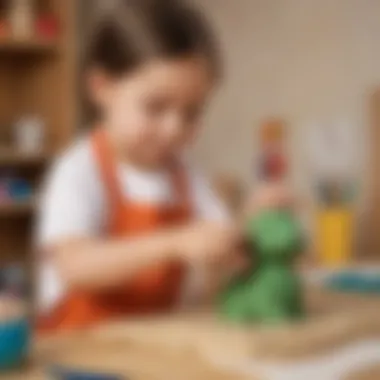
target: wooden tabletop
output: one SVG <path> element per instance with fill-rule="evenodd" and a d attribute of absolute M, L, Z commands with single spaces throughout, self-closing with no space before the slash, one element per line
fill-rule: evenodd
<path fill-rule="evenodd" d="M 108 372 L 121 374 L 132 380 L 179 380 L 211 380 L 215 379 L 226 380 L 261 380 L 257 376 L 247 377 L 216 368 L 205 361 L 201 354 L 190 347 L 169 350 L 165 345 L 151 345 L 146 344 L 152 336 L 149 328 L 146 329 L 145 338 L 141 341 L 131 334 L 133 322 L 115 324 L 91 331 L 69 334 L 42 339 L 36 340 L 36 348 L 31 359 L 33 365 L 21 372 L 7 375 L 0 378 L 6 380 L 48 380 L 45 370 L 50 364 L 56 363 L 83 369 L 89 368 L 93 371 Z M 320 313 L 328 317 L 329 313 L 345 312 L 345 315 L 361 318 L 367 311 L 380 310 L 380 297 L 374 297 L 332 293 L 318 290 L 319 291 L 308 291 L 308 308 L 313 320 L 317 320 Z M 369 380 L 380 379 L 380 365 L 366 368 L 359 372 L 351 374 L 346 380 Z M 364 339 L 373 328 L 373 335 L 380 335 L 380 324 L 375 317 L 358 321 Z M 296 340 L 296 335 L 305 341 L 301 333 L 307 326 L 290 333 L 292 340 Z M 345 342 L 341 333 L 337 335 L 339 341 Z M 347 335 L 350 339 L 355 337 L 351 332 Z M 299 347 L 292 342 L 291 349 Z M 318 339 L 319 350 L 322 342 Z M 157 325 L 160 331 L 163 326 Z"/>

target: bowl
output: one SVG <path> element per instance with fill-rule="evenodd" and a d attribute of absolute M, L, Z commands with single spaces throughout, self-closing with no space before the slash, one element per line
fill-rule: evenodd
<path fill-rule="evenodd" d="M 30 329 L 28 320 L 25 318 L 18 318 L 18 319 L 0 322 L 0 371 L 10 370 L 16 368 L 23 363 L 26 358 L 28 352 L 30 337 Z"/>
<path fill-rule="evenodd" d="M 27 356 L 31 334 L 29 321 L 26 316 L 25 307 L 21 302 L 8 298 L 0 298 L 0 372 L 3 371 L 13 369 L 21 365 Z"/>

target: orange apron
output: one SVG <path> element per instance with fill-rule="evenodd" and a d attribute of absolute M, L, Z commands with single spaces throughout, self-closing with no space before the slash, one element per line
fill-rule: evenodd
<path fill-rule="evenodd" d="M 39 327 L 41 331 L 84 327 L 107 320 L 120 318 L 133 314 L 160 312 L 170 309 L 178 299 L 185 270 L 181 263 L 173 261 L 165 261 L 160 263 L 156 263 L 140 272 L 131 280 L 115 288 L 101 292 L 86 292 L 72 291 L 50 315 L 39 320 Z M 98 130 L 91 136 L 92 144 L 100 174 L 106 190 L 110 212 L 108 236 L 114 238 L 147 234 L 160 228 L 187 222 L 191 217 L 188 189 L 184 171 L 177 165 L 173 166 L 172 175 L 172 183 L 178 197 L 178 201 L 175 205 L 162 207 L 131 202 L 122 192 L 118 181 L 114 159 L 104 132 Z"/>

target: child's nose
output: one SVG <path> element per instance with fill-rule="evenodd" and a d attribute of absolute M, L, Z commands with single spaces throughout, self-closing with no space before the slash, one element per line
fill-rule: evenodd
<path fill-rule="evenodd" d="M 176 113 L 172 113 L 167 117 L 164 124 L 163 133 L 166 136 L 168 140 L 172 140 L 180 136 L 183 131 L 183 121 L 181 115 L 180 115 Z"/>

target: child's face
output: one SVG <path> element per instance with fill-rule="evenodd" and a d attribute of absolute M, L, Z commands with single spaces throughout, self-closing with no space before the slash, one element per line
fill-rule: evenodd
<path fill-rule="evenodd" d="M 193 140 L 199 128 L 200 118 L 212 86 L 212 79 L 204 61 L 194 58 L 171 61 L 162 61 L 153 62 L 124 77 L 112 80 L 100 75 L 93 83 L 97 84 L 91 88 L 103 112 L 104 122 L 120 148 L 128 158 L 147 165 L 160 165 L 167 159 L 184 150 Z"/>

